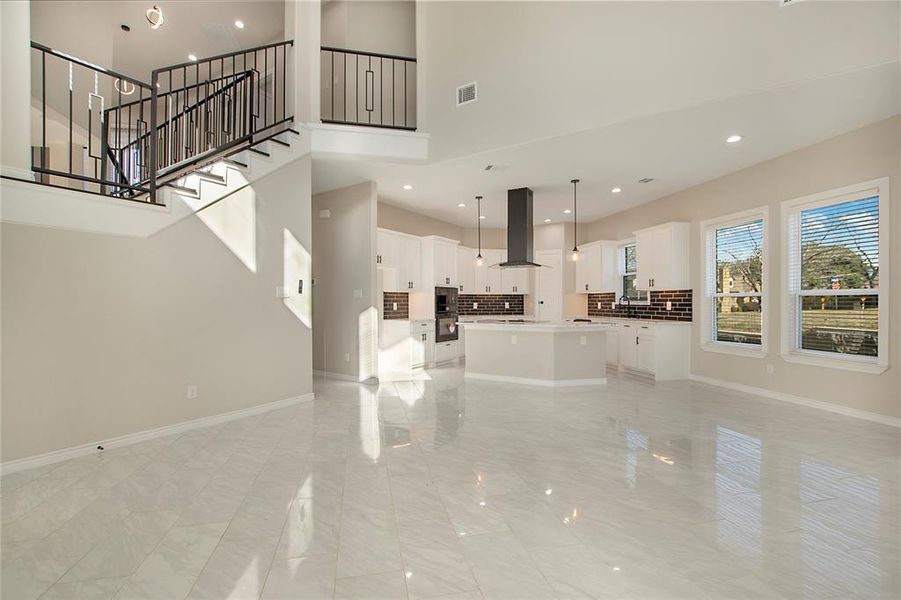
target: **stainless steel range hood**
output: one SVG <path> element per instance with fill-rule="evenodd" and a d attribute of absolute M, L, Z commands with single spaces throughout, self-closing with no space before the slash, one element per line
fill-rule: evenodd
<path fill-rule="evenodd" d="M 497 266 L 501 268 L 524 268 L 541 267 L 542 265 L 533 262 L 533 191 L 528 188 L 519 188 L 508 191 L 507 248 L 507 261 L 501 263 Z"/>

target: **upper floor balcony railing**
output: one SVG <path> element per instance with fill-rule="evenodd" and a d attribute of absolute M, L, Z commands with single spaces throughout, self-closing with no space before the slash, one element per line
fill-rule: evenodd
<path fill-rule="evenodd" d="M 321 114 L 323 123 L 347 124 L 416 131 L 416 58 L 329 47 L 321 47 Z"/>
<path fill-rule="evenodd" d="M 288 64 L 293 41 L 285 41 L 154 70 L 149 84 L 33 42 L 32 168 L 39 182 L 128 199 L 155 202 L 157 188 L 230 153 L 237 152 L 288 127 L 294 116 L 289 95 Z"/>

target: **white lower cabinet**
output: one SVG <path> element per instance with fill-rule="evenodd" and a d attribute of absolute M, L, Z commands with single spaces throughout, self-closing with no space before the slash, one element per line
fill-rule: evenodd
<path fill-rule="evenodd" d="M 434 363 L 438 364 L 456 360 L 458 357 L 458 352 L 457 348 L 458 344 L 458 340 L 453 341 L 439 342 L 434 345 L 435 350 Z"/>
<path fill-rule="evenodd" d="M 691 323 L 632 321 L 622 321 L 617 323 L 616 331 L 608 334 L 608 362 L 617 364 L 622 368 L 652 374 L 657 381 L 688 378 L 690 370 L 690 359 Z M 614 351 L 618 354 L 613 361 Z"/>

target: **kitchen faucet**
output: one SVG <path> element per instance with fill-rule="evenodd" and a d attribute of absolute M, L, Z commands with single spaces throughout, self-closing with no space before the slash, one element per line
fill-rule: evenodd
<path fill-rule="evenodd" d="M 625 303 L 627 308 L 627 318 L 634 318 L 634 313 L 633 308 L 631 304 L 631 299 L 628 295 L 624 295 L 619 299 L 619 303 L 621 304 Z"/>

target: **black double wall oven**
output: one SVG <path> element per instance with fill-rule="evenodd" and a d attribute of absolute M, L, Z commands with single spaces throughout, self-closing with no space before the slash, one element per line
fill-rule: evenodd
<path fill-rule="evenodd" d="M 435 287 L 435 302 L 436 330 L 435 339 L 437 343 L 458 340 L 458 292 L 457 288 L 451 287 Z"/>

